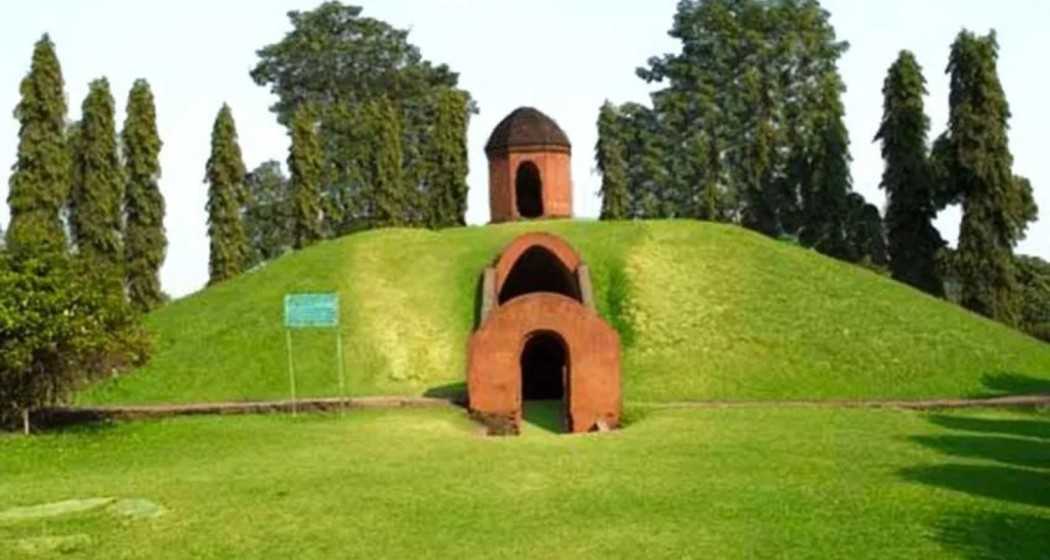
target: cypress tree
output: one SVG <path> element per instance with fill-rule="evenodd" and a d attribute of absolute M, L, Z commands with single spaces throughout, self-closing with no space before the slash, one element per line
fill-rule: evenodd
<path fill-rule="evenodd" d="M 468 190 L 467 177 L 468 173 L 467 132 L 469 121 L 469 98 L 463 91 L 445 87 L 438 95 L 432 135 L 427 142 L 429 176 L 429 226 L 433 228 L 464 225 Z"/>
<path fill-rule="evenodd" d="M 927 152 L 927 139 L 929 120 L 924 111 L 923 97 L 927 92 L 921 68 L 910 51 L 902 51 L 889 70 L 883 86 L 884 110 L 881 124 L 874 141 L 881 141 L 885 167 L 880 187 L 886 192 L 887 202 L 885 219 L 892 277 L 937 297 L 944 296 L 943 284 L 937 271 L 936 258 L 944 243 L 933 223 L 937 213 L 934 187 Z"/>
<path fill-rule="evenodd" d="M 660 125 L 659 115 L 653 110 L 636 103 L 627 103 L 620 108 L 624 121 L 624 133 L 628 167 L 629 205 L 628 216 L 644 219 L 666 218 L 675 216 L 676 205 L 666 186 L 672 182 L 667 164 L 670 145 Z"/>
<path fill-rule="evenodd" d="M 214 284 L 237 276 L 244 270 L 250 254 L 246 231 L 241 217 L 247 200 L 245 182 L 246 170 L 238 143 L 234 120 L 229 106 L 224 104 L 214 123 L 211 141 L 211 154 L 206 166 L 206 181 L 209 185 L 207 206 L 210 246 L 209 269 L 210 277 L 209 284 Z"/>
<path fill-rule="evenodd" d="M 602 203 L 600 220 L 623 220 L 629 216 L 629 196 L 627 182 L 627 163 L 624 140 L 619 126 L 620 117 L 615 106 L 607 100 L 600 109 L 598 121 L 598 139 L 595 149 L 596 166 L 602 175 L 601 193 Z"/>
<path fill-rule="evenodd" d="M 404 225 L 406 210 L 405 184 L 403 180 L 401 135 L 402 131 L 400 115 L 391 101 L 384 97 L 369 103 L 368 119 L 375 147 L 371 155 L 369 168 L 374 212 L 372 218 L 376 226 L 399 226 Z"/>
<path fill-rule="evenodd" d="M 852 183 L 849 167 L 850 158 L 848 132 L 843 121 L 844 109 L 840 97 L 844 87 L 837 73 L 826 73 L 822 82 L 819 100 L 814 108 L 812 121 L 813 139 L 807 155 L 801 190 L 803 221 L 799 236 L 801 242 L 827 255 L 846 260 L 853 260 L 847 239 L 848 199 Z"/>
<path fill-rule="evenodd" d="M 1036 209 L 1028 183 L 1014 176 L 1012 169 L 1013 160 L 1007 139 L 1009 107 L 997 73 L 998 46 L 994 32 L 981 38 L 964 29 L 953 43 L 947 72 L 950 76 L 949 129 L 935 146 L 935 156 L 944 184 L 941 188 L 945 200 L 961 200 L 963 213 L 955 262 L 956 272 L 960 280 L 961 302 L 968 309 L 1008 324 L 1016 324 L 1016 283 L 1012 249 L 1023 236 L 1028 222 L 1035 217 Z"/>
<path fill-rule="evenodd" d="M 295 249 L 301 249 L 322 238 L 321 185 L 323 169 L 323 156 L 317 133 L 315 120 L 309 108 L 302 104 L 294 113 L 291 124 L 291 145 L 289 151 L 288 163 L 291 174 L 292 198 L 293 241 Z"/>
<path fill-rule="evenodd" d="M 156 307 L 164 300 L 159 280 L 159 270 L 165 258 L 167 242 L 164 228 L 165 202 L 158 185 L 160 174 L 159 154 L 162 144 L 157 131 L 154 99 L 148 82 L 142 79 L 135 81 L 128 98 L 122 140 L 127 180 L 125 191 L 125 234 L 124 238 L 126 282 L 130 304 L 144 313 Z"/>
<path fill-rule="evenodd" d="M 20 122 L 17 158 L 10 177 L 8 201 L 11 217 L 7 232 L 7 245 L 13 249 L 40 243 L 53 248 L 64 248 L 66 240 L 60 213 L 68 195 L 71 176 L 70 156 L 66 141 L 65 119 L 67 110 L 61 69 L 49 36 L 45 34 L 35 45 L 30 70 L 20 85 L 21 99 L 13 114 Z"/>
<path fill-rule="evenodd" d="M 73 147 L 74 182 L 69 199 L 69 223 L 73 241 L 80 255 L 110 267 L 118 267 L 123 264 L 122 239 L 122 207 L 124 192 L 124 179 L 117 144 L 114 113 L 114 102 L 108 82 L 104 77 L 91 82 L 89 92 L 82 105 L 82 116 L 75 135 L 76 143 Z"/>
<path fill-rule="evenodd" d="M 370 135 L 369 104 L 363 103 L 353 106 L 341 105 L 325 109 L 320 120 L 319 136 L 326 159 L 322 196 L 322 206 L 324 213 L 324 231 L 326 237 L 335 237 L 369 227 L 372 213 L 372 191 L 369 176 L 369 169 L 374 142 Z M 320 106 L 312 105 L 315 110 Z"/>

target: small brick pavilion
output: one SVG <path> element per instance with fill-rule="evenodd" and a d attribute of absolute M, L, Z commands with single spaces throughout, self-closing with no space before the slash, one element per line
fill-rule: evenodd
<path fill-rule="evenodd" d="M 567 218 L 572 216 L 571 145 L 565 133 L 550 117 L 531 107 L 523 107 L 514 111 L 500 122 L 493 131 L 485 147 L 489 162 L 489 186 L 491 221 L 495 223 L 536 218 Z"/>
<path fill-rule="evenodd" d="M 560 237 L 536 231 L 519 236 L 506 246 L 492 266 L 484 269 L 481 286 L 479 326 L 470 338 L 468 352 L 468 387 L 470 412 L 489 427 L 490 433 L 519 434 L 525 400 L 561 400 L 564 412 L 563 427 L 566 432 L 586 432 L 619 427 L 621 412 L 620 347 L 618 333 L 597 314 L 588 268 L 576 250 Z M 569 141 L 555 122 L 533 108 L 517 109 L 496 127 L 486 148 L 490 161 L 490 190 L 493 222 L 535 217 L 571 217 L 571 179 L 569 171 Z M 523 199 L 535 195 L 533 203 Z"/>

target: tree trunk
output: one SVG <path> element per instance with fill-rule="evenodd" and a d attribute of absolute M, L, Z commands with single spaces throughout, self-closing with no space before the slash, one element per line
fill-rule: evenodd
<path fill-rule="evenodd" d="M 30 411 L 28 407 L 24 407 L 22 411 L 23 429 L 25 435 L 29 436 L 31 432 L 30 419 Z"/>

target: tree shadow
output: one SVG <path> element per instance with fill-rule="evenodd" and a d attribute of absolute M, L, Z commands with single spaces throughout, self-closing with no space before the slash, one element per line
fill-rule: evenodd
<path fill-rule="evenodd" d="M 1033 395 L 1050 395 L 1050 380 L 1037 378 L 1012 372 L 1001 372 L 982 376 L 982 383 L 988 390 L 973 396 L 977 398 L 986 398 L 1008 396 Z"/>
<path fill-rule="evenodd" d="M 1031 420 L 1005 420 L 947 415 L 938 415 L 930 418 L 930 422 L 941 427 L 960 431 L 990 434 L 998 434 L 1050 440 L 1050 423 Z"/>
<path fill-rule="evenodd" d="M 1050 508 L 1050 473 L 1010 467 L 960 464 L 945 464 L 932 466 L 911 468 L 900 471 L 900 476 L 906 480 L 986 498 L 1019 504 Z"/>
<path fill-rule="evenodd" d="M 941 464 L 920 466 L 900 470 L 898 475 L 907 481 L 994 501 L 996 503 L 976 502 L 972 510 L 955 510 L 937 521 L 932 528 L 935 536 L 942 545 L 967 559 L 1050 558 L 1050 415 L 1045 410 L 1027 409 L 1026 416 L 1009 418 L 988 418 L 965 413 L 940 414 L 929 417 L 930 423 L 941 429 L 939 434 L 911 436 L 909 441 L 941 453 L 946 460 Z M 993 396 L 1047 393 L 1050 389 L 1050 382 L 1011 373 L 985 376 L 984 383 Z M 1026 507 L 1028 511 L 1010 511 Z"/>
<path fill-rule="evenodd" d="M 71 434 L 104 432 L 115 428 L 116 421 L 99 411 L 92 409 L 82 409 L 59 407 L 34 410 L 31 417 L 31 428 L 33 433 L 66 433 Z M 16 429 L 21 430 L 20 424 Z"/>
<path fill-rule="evenodd" d="M 522 416 L 524 421 L 545 431 L 555 433 L 560 433 L 564 432 L 564 417 L 563 402 L 560 400 L 524 400 L 523 405 Z"/>
<path fill-rule="evenodd" d="M 424 393 L 424 397 L 447 399 L 459 406 L 467 406 L 468 402 L 467 390 L 465 382 L 456 382 L 428 388 Z"/>
<path fill-rule="evenodd" d="M 947 548 L 966 558 L 978 560 L 1021 559 L 1033 559 L 1046 558 L 1050 549 L 1050 518 L 1024 514 L 996 514 L 981 512 L 958 512 L 947 516 L 937 523 L 934 528 L 939 541 Z"/>
<path fill-rule="evenodd" d="M 1016 466 L 1035 468 L 1043 468 L 1050 467 L 1050 446 L 1042 442 L 1034 442 L 1026 438 L 999 436 L 943 435 L 941 436 L 912 436 L 911 440 L 924 446 L 938 451 L 946 455 L 969 459 L 983 459 Z"/>

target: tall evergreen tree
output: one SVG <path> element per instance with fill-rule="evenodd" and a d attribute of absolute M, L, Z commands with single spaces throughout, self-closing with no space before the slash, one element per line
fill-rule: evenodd
<path fill-rule="evenodd" d="M 317 134 L 315 117 L 307 106 L 303 105 L 295 112 L 290 126 L 291 144 L 289 151 L 288 165 L 291 172 L 293 235 L 294 245 L 297 250 L 310 245 L 322 238 L 321 184 L 323 169 L 323 156 Z"/>
<path fill-rule="evenodd" d="M 115 268 L 123 266 L 122 211 L 124 192 L 124 175 L 118 152 L 114 112 L 114 102 L 107 79 L 101 78 L 91 82 L 89 92 L 82 105 L 82 117 L 76 133 L 76 143 L 73 147 L 74 182 L 69 199 L 69 223 L 73 241 L 79 254 L 90 260 Z"/>
<path fill-rule="evenodd" d="M 628 181 L 630 197 L 628 215 L 633 218 L 646 219 L 675 217 L 677 204 L 671 179 L 673 175 L 668 166 L 668 161 L 672 159 L 669 155 L 673 148 L 673 142 L 669 142 L 661 126 L 660 117 L 656 111 L 636 103 L 626 103 L 621 108 L 628 165 Z"/>
<path fill-rule="evenodd" d="M 369 137 L 366 104 L 355 105 L 339 104 L 323 110 L 319 135 L 325 154 L 325 161 L 322 197 L 325 237 L 335 237 L 368 227 L 371 208 L 371 186 L 368 180 L 368 169 L 374 144 L 373 139 Z"/>
<path fill-rule="evenodd" d="M 210 277 L 209 284 L 214 284 L 237 276 L 243 271 L 249 259 L 249 248 L 242 216 L 247 199 L 245 184 L 246 171 L 237 139 L 237 133 L 232 113 L 228 105 L 224 104 L 214 123 L 211 141 L 211 154 L 207 163 L 205 180 L 209 185 L 207 206 L 210 243 L 209 269 Z"/>
<path fill-rule="evenodd" d="M 428 226 L 433 228 L 465 225 L 465 217 L 468 191 L 467 176 L 469 170 L 467 148 L 467 132 L 470 114 L 470 99 L 464 92 L 451 88 L 443 88 L 437 96 L 435 117 L 432 132 L 426 143 L 428 178 L 426 182 L 428 191 Z"/>
<path fill-rule="evenodd" d="M 600 109 L 598 121 L 598 139 L 595 149 L 595 156 L 597 168 L 602 175 L 601 193 L 602 201 L 600 220 L 622 220 L 628 218 L 629 194 L 627 184 L 627 164 L 624 141 L 619 125 L 621 120 L 616 108 L 612 103 L 606 101 Z"/>
<path fill-rule="evenodd" d="M 850 161 L 848 132 L 844 123 L 844 109 L 840 96 L 844 87 L 837 73 L 826 73 L 823 77 L 819 100 L 813 108 L 810 123 L 815 137 L 810 140 L 800 185 L 803 221 L 799 230 L 799 238 L 802 243 L 830 256 L 845 260 L 852 260 L 847 236 L 849 205 L 848 197 L 852 189 L 852 181 L 849 166 Z"/>
<path fill-rule="evenodd" d="M 883 86 L 884 110 L 881 124 L 874 141 L 881 141 L 885 168 L 880 186 L 886 193 L 887 201 L 885 219 L 892 277 L 938 297 L 944 296 L 944 286 L 937 269 L 937 253 L 946 245 L 933 223 L 937 213 L 934 184 L 928 160 L 927 145 L 929 120 L 924 111 L 923 97 L 927 92 L 922 70 L 911 51 L 902 51 L 889 70 Z"/>
<path fill-rule="evenodd" d="M 159 280 L 159 270 L 165 259 L 167 241 L 163 222 L 165 214 L 165 202 L 158 185 L 161 173 L 159 155 L 162 145 L 157 129 L 154 99 L 148 82 L 142 78 L 135 81 L 128 97 L 122 141 L 127 182 L 124 202 L 125 222 L 124 239 L 126 284 L 130 303 L 139 310 L 145 312 L 157 307 L 164 299 Z"/>
<path fill-rule="evenodd" d="M 71 176 L 70 156 L 66 141 L 65 119 L 67 110 L 61 69 L 49 36 L 45 34 L 35 45 L 30 70 L 20 85 L 21 99 L 13 114 L 20 123 L 17 157 L 9 183 L 8 202 L 12 216 L 6 233 L 8 246 L 13 249 L 38 243 L 57 248 L 64 248 L 66 239 L 60 213 L 68 195 Z"/>
<path fill-rule="evenodd" d="M 950 76 L 949 128 L 935 145 L 934 155 L 943 201 L 961 201 L 963 213 L 954 265 L 961 284 L 961 303 L 969 309 L 1009 324 L 1017 323 L 1017 289 L 1012 250 L 1037 212 L 1029 183 L 1013 174 L 1013 161 L 1008 142 L 1009 107 L 997 73 L 998 44 L 994 32 L 981 38 L 964 29 L 953 42 L 947 72 Z"/>
<path fill-rule="evenodd" d="M 372 184 L 373 213 L 375 226 L 401 226 L 405 224 L 406 202 L 405 183 L 403 179 L 402 158 L 402 131 L 400 114 L 392 102 L 385 97 L 368 103 L 368 120 L 372 134 L 374 145 L 369 168 L 369 173 Z"/>

